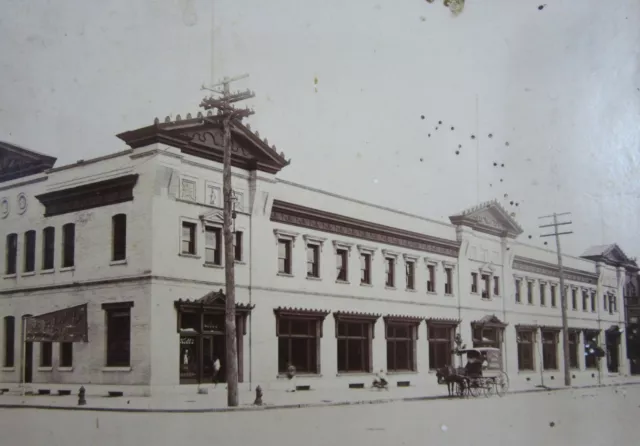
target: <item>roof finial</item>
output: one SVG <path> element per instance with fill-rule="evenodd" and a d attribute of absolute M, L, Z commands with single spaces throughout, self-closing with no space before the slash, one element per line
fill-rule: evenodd
<path fill-rule="evenodd" d="M 182 115 L 178 114 L 175 119 L 176 123 L 178 121 L 181 121 L 181 116 Z"/>
<path fill-rule="evenodd" d="M 197 118 L 203 118 L 203 116 L 201 112 L 198 112 L 197 114 Z"/>
<path fill-rule="evenodd" d="M 187 113 L 186 118 L 187 119 L 192 119 L 192 117 L 191 113 Z"/>
<path fill-rule="evenodd" d="M 208 110 L 207 112 L 207 116 L 209 117 L 212 116 L 212 110 Z"/>
<path fill-rule="evenodd" d="M 155 125 L 159 124 L 159 121 L 158 117 L 155 117 L 154 119 L 154 123 Z"/>
<path fill-rule="evenodd" d="M 248 130 L 251 130 L 251 126 L 249 122 L 248 124 L 247 122 L 246 127 Z"/>
<path fill-rule="evenodd" d="M 164 120 L 165 123 L 170 123 L 171 121 L 170 115 L 169 117 L 168 114 L 165 118 L 165 122 Z"/>
<path fill-rule="evenodd" d="M 264 141 L 264 142 L 268 147 L 268 139 L 265 137 L 263 141 Z"/>
<path fill-rule="evenodd" d="M 259 136 L 259 131 L 256 130 L 255 134 L 257 138 L 258 137 L 259 139 L 260 134 Z"/>

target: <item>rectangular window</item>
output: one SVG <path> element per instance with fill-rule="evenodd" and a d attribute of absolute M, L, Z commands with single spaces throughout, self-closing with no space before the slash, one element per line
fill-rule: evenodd
<path fill-rule="evenodd" d="M 609 313 L 612 314 L 617 312 L 617 302 L 616 295 L 614 294 L 610 294 L 609 297 Z"/>
<path fill-rule="evenodd" d="M 348 251 L 345 249 L 336 249 L 336 280 L 344 282 L 348 281 Z"/>
<path fill-rule="evenodd" d="M 4 367 L 15 367 L 15 318 L 12 316 L 5 316 L 4 319 L 4 359 L 3 363 Z"/>
<path fill-rule="evenodd" d="M 371 342 L 373 323 L 366 321 L 337 321 L 338 328 L 337 332 L 338 353 L 337 351 L 338 372 L 371 372 Z"/>
<path fill-rule="evenodd" d="M 541 283 L 539 284 L 540 300 L 540 305 L 542 306 L 546 306 L 546 285 L 545 283 Z"/>
<path fill-rule="evenodd" d="M 112 261 L 121 261 L 126 259 L 127 235 L 127 218 L 125 214 L 117 214 L 112 217 Z"/>
<path fill-rule="evenodd" d="M 222 231 L 220 227 L 205 226 L 205 264 L 222 266 Z"/>
<path fill-rule="evenodd" d="M 389 322 L 386 327 L 387 337 L 387 371 L 416 371 L 415 350 L 415 337 L 416 326 L 411 324 L 403 323 L 395 323 Z"/>
<path fill-rule="evenodd" d="M 448 295 L 452 295 L 453 293 L 453 285 L 452 268 L 445 268 L 445 280 L 446 278 L 445 287 L 445 294 Z"/>
<path fill-rule="evenodd" d="M 598 342 L 599 334 L 597 331 L 584 331 L 585 355 L 585 367 L 588 369 L 597 369 L 598 367 L 597 357 L 594 353 L 594 348 L 598 346 Z"/>
<path fill-rule="evenodd" d="M 17 251 L 18 235 L 14 233 L 6 235 L 6 261 L 5 274 L 9 275 L 12 274 L 16 274 L 17 270 Z"/>
<path fill-rule="evenodd" d="M 502 329 L 495 327 L 485 327 L 477 326 L 473 328 L 472 333 L 473 348 L 484 347 L 491 347 L 501 349 L 502 347 Z"/>
<path fill-rule="evenodd" d="M 385 271 L 386 279 L 385 283 L 387 287 L 394 287 L 395 285 L 395 259 L 391 258 L 386 258 L 385 261 L 386 268 Z"/>
<path fill-rule="evenodd" d="M 288 365 L 291 364 L 295 367 L 297 372 L 315 374 L 319 373 L 319 324 L 323 322 L 315 319 L 300 317 L 279 317 L 278 322 L 278 372 L 282 374 L 286 373 Z"/>
<path fill-rule="evenodd" d="M 478 293 L 478 274 L 476 273 L 471 273 L 471 293 Z"/>
<path fill-rule="evenodd" d="M 574 288 L 572 291 L 571 295 L 572 297 L 572 309 L 574 310 L 578 310 L 577 291 L 578 290 Z"/>
<path fill-rule="evenodd" d="M 278 239 L 278 272 L 284 274 L 291 274 L 291 240 Z"/>
<path fill-rule="evenodd" d="M 360 253 L 361 276 L 361 284 L 371 284 L 371 254 L 367 253 Z"/>
<path fill-rule="evenodd" d="M 534 330 L 522 329 L 517 331 L 517 341 L 518 363 L 518 369 L 521 371 L 530 371 L 535 370 L 534 363 L 534 349 L 535 335 Z"/>
<path fill-rule="evenodd" d="M 410 290 L 414 290 L 415 288 L 415 262 L 411 261 L 407 261 L 409 262 L 406 262 L 406 288 Z"/>
<path fill-rule="evenodd" d="M 103 308 L 106 313 L 106 367 L 130 367 L 131 321 L 131 309 L 133 302 L 119 304 L 103 304 Z"/>
<path fill-rule="evenodd" d="M 531 305 L 534 303 L 533 300 L 533 285 L 534 285 L 532 281 L 527 281 L 527 303 Z"/>
<path fill-rule="evenodd" d="M 55 256 L 54 257 L 55 249 L 55 227 L 46 227 L 43 231 L 43 237 L 42 270 L 50 270 L 55 268 L 54 262 Z"/>
<path fill-rule="evenodd" d="M 493 278 L 494 284 L 493 293 L 495 296 L 499 296 L 500 294 L 500 279 L 498 276 L 494 276 Z"/>
<path fill-rule="evenodd" d="M 234 260 L 238 262 L 242 262 L 243 258 L 243 232 L 239 231 L 235 231 L 234 236 L 234 241 L 233 245 L 234 251 Z"/>
<path fill-rule="evenodd" d="M 196 255 L 196 223 L 183 221 L 182 223 L 181 246 L 181 254 Z"/>
<path fill-rule="evenodd" d="M 40 367 L 52 367 L 52 342 L 40 342 Z"/>
<path fill-rule="evenodd" d="M 542 340 L 543 370 L 558 370 L 558 332 L 554 331 L 542 331 Z"/>
<path fill-rule="evenodd" d="M 608 311 L 608 302 L 609 298 L 608 294 L 604 294 L 603 297 L 603 305 L 604 311 Z"/>
<path fill-rule="evenodd" d="M 576 331 L 569 331 L 569 350 L 570 368 L 575 369 L 579 369 L 579 358 L 578 354 L 579 350 L 579 339 L 580 333 Z"/>
<path fill-rule="evenodd" d="M 482 277 L 483 287 L 482 294 L 482 298 L 485 299 L 490 299 L 491 297 L 491 276 L 489 275 L 483 274 Z"/>
<path fill-rule="evenodd" d="M 320 278 L 319 265 L 319 258 L 320 246 L 312 244 L 307 244 L 307 277 Z"/>
<path fill-rule="evenodd" d="M 35 264 L 36 242 L 36 230 L 30 230 L 25 233 L 24 244 L 24 259 L 23 272 L 31 272 L 35 271 Z"/>
<path fill-rule="evenodd" d="M 429 265 L 427 266 L 428 272 L 427 291 L 430 292 L 435 292 L 436 290 L 435 265 Z"/>
<path fill-rule="evenodd" d="M 556 285 L 552 285 L 550 286 L 551 302 L 551 307 L 557 307 L 557 287 Z"/>
<path fill-rule="evenodd" d="M 593 290 L 590 294 L 591 311 L 596 313 L 597 305 L 596 292 L 594 291 Z"/>
<path fill-rule="evenodd" d="M 521 290 L 522 280 L 520 279 L 515 279 L 515 299 L 516 303 L 521 303 Z"/>
<path fill-rule="evenodd" d="M 589 306 L 589 302 L 590 298 L 589 293 L 587 290 L 583 290 L 582 293 L 582 310 L 586 312 L 587 311 L 588 311 Z"/>
<path fill-rule="evenodd" d="M 440 325 L 434 324 L 428 324 L 429 361 L 429 370 L 435 370 L 444 367 L 453 365 L 452 362 L 453 340 L 454 336 L 455 326 Z"/>
<path fill-rule="evenodd" d="M 62 268 L 73 267 L 75 264 L 75 224 L 71 223 L 66 223 L 62 228 L 62 251 Z"/>
<path fill-rule="evenodd" d="M 59 367 L 73 367 L 73 343 L 69 342 L 60 343 L 59 363 Z"/>

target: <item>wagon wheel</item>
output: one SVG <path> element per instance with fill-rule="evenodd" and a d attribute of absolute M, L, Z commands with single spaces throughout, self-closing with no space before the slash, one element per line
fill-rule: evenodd
<path fill-rule="evenodd" d="M 456 383 L 456 389 L 455 387 L 456 395 L 459 397 L 464 397 L 465 393 L 465 389 L 467 386 L 467 385 L 466 381 L 460 381 Z"/>
<path fill-rule="evenodd" d="M 469 381 L 469 392 L 473 397 L 477 397 L 481 395 L 484 392 L 482 384 L 480 380 L 476 378 L 473 379 Z"/>
<path fill-rule="evenodd" d="M 502 397 L 506 394 L 509 388 L 509 380 L 508 376 L 505 372 L 501 372 L 501 374 L 496 377 L 495 380 L 495 388 L 498 395 Z"/>

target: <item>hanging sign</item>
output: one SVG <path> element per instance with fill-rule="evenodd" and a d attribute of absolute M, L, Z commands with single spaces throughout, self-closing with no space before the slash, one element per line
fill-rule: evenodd
<path fill-rule="evenodd" d="M 88 342 L 88 333 L 87 304 L 76 306 L 32 317 L 26 319 L 26 342 Z"/>

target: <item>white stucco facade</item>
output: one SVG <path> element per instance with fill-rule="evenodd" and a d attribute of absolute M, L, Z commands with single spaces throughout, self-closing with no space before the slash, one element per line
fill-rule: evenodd
<path fill-rule="evenodd" d="M 457 224 L 431 220 L 278 180 L 274 171 L 233 167 L 233 187 L 237 196 L 235 230 L 242 233 L 241 254 L 235 264 L 237 302 L 253 306 L 247 319 L 241 347 L 243 386 L 261 385 L 265 389 L 291 386 L 278 366 L 279 344 L 276 324 L 278 309 L 292 313 L 324 312 L 320 320 L 314 373 L 298 373 L 295 384 L 315 388 L 349 388 L 349 384 L 369 385 L 376 370 L 386 370 L 394 387 L 399 382 L 441 393 L 430 361 L 428 324 L 450 324 L 470 348 L 474 338 L 472 323 L 491 317 L 499 321 L 505 370 L 513 388 L 532 388 L 538 385 L 561 385 L 563 381 L 561 337 L 558 341 L 555 370 L 542 370 L 542 329 L 556 332 L 561 326 L 560 293 L 552 306 L 551 285 L 559 286 L 556 252 L 526 245 L 517 240 L 518 226 L 497 203 L 486 203 L 458 215 Z M 181 344 L 175 301 L 196 299 L 224 287 L 224 267 L 207 263 L 205 226 L 221 227 L 222 164 L 158 139 L 100 159 L 85 161 L 0 183 L 0 197 L 10 203 L 0 222 L 2 241 L 10 234 L 18 234 L 16 274 L 6 274 L 8 250 L 0 259 L 0 318 L 15 317 L 13 364 L 0 363 L 0 387 L 14 388 L 21 382 L 23 350 L 20 319 L 86 303 L 88 307 L 89 342 L 73 344 L 73 366 L 61 367 L 59 350 L 54 344 L 51 364 L 39 368 L 40 344 L 33 343 L 32 387 L 56 389 L 82 384 L 95 393 L 111 389 L 133 394 L 193 391 L 194 385 L 180 384 Z M 567 269 L 565 285 L 576 290 L 578 308 L 573 310 L 570 290 L 568 297 L 569 328 L 599 331 L 599 345 L 604 345 L 604 332 L 612 326 L 624 326 L 623 289 L 624 270 L 567 254 L 562 260 Z M 38 195 L 137 174 L 132 200 L 48 217 Z M 339 372 L 336 314 L 374 319 L 369 340 L 371 346 L 367 371 Z M 103 304 L 127 302 L 130 308 L 130 365 L 113 367 L 106 366 L 106 322 Z M 385 323 L 405 318 L 415 327 L 411 371 L 388 371 Z M 45 227 L 61 228 L 66 223 L 75 223 L 75 266 L 62 269 L 57 242 L 54 268 L 42 270 L 42 234 Z M 626 379 L 629 374 L 624 335 L 619 342 L 619 372 L 610 373 L 604 360 L 595 368 L 586 368 L 581 330 L 577 369 L 572 370 L 574 386 L 603 384 Z M 127 215 L 126 260 L 112 261 L 112 217 L 117 214 Z M 519 328 L 535 332 L 532 370 L 519 370 L 517 339 Z M 24 273 L 24 233 L 36 230 L 35 271 Z M 307 247 L 311 243 L 319 246 L 318 277 L 307 276 Z M 193 252 L 185 254 L 182 243 L 183 222 L 195 224 Z M 279 272 L 279 240 L 290 241 L 289 272 Z M 347 251 L 346 279 L 336 281 L 336 254 L 339 249 Z M 371 253 L 370 284 L 361 283 L 360 253 Z M 385 259 L 394 259 L 394 286 L 386 285 Z M 407 289 L 405 263 L 414 263 L 414 289 Z M 582 291 L 595 294 L 595 307 L 583 308 Z M 6 357 L 7 332 L 3 326 L 0 335 L 2 359 Z M 242 140 L 248 157 L 260 145 Z M 428 291 L 429 265 L 434 271 L 433 291 Z M 483 296 L 483 275 L 491 281 L 489 293 Z M 445 294 L 446 270 L 450 268 L 451 290 Z M 516 279 L 522 284 L 519 303 L 516 297 Z M 528 302 L 527 282 L 532 284 L 532 302 Z M 477 274 L 477 287 L 472 292 L 472 273 Z M 545 288 L 544 306 L 541 302 L 541 283 Z"/>

